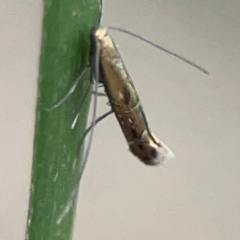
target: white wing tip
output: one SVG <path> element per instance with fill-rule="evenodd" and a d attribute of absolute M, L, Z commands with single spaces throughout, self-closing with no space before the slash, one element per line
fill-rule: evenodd
<path fill-rule="evenodd" d="M 177 158 L 176 157 L 175 155 L 170 148 L 165 145 L 164 143 L 160 142 L 161 145 L 160 150 L 161 148 L 163 152 L 162 153 L 164 157 L 164 160 L 173 159 Z"/>
<path fill-rule="evenodd" d="M 175 155 L 172 151 L 172 150 L 165 145 L 164 146 L 166 149 L 166 158 L 169 159 L 173 159 L 177 157 Z"/>

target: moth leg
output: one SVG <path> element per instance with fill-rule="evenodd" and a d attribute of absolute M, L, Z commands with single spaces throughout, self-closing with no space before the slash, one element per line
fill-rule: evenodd
<path fill-rule="evenodd" d="M 147 145 L 150 143 L 148 141 L 144 141 L 140 139 L 135 138 L 133 141 L 128 142 L 129 145 L 132 145 L 137 143 L 138 144 Z"/>
<path fill-rule="evenodd" d="M 113 112 L 112 108 L 111 110 L 101 116 L 96 119 L 95 123 L 90 125 L 85 132 L 80 142 L 80 146 L 81 146 L 85 138 L 92 128 L 96 126 L 97 124 L 98 123 L 104 119 L 108 116 L 113 113 Z"/>
<path fill-rule="evenodd" d="M 107 97 L 107 94 L 106 93 L 102 93 L 94 91 L 92 91 L 92 94 L 96 95 L 100 97 L 105 96 L 103 97 Z"/>
<path fill-rule="evenodd" d="M 122 106 L 122 105 L 118 103 L 111 99 L 109 99 L 111 103 L 120 107 Z M 112 105 L 110 103 L 107 104 Z"/>
<path fill-rule="evenodd" d="M 75 90 L 81 80 L 86 72 L 88 68 L 85 68 L 80 75 L 75 81 L 64 97 L 59 101 L 51 107 L 46 109 L 46 111 L 50 112 L 51 111 L 57 108 L 66 101 L 69 97 Z"/>

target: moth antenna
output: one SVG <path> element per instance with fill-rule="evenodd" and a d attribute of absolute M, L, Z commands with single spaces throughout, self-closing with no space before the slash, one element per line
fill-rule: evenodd
<path fill-rule="evenodd" d="M 63 210 L 57 220 L 57 223 L 60 224 L 62 220 L 65 216 L 69 210 L 72 203 L 74 197 L 77 193 L 77 189 L 79 182 L 81 179 L 83 172 L 84 168 L 86 165 L 86 159 L 85 162 L 84 167 L 81 168 L 80 173 L 76 181 L 74 182 L 73 187 L 71 191 L 70 196 L 68 199 L 66 204 Z M 88 127 L 81 139 L 80 144 L 81 146 L 83 143 L 83 142 L 87 135 L 90 131 L 95 126 L 102 120 L 108 116 L 112 113 L 113 113 L 112 108 L 111 110 L 101 116 L 96 119 L 94 125 L 92 124 Z"/>
<path fill-rule="evenodd" d="M 81 113 L 82 108 L 84 105 L 87 98 L 89 92 L 91 88 L 91 85 L 90 85 L 87 90 L 85 94 L 84 95 L 82 102 L 81 100 L 81 105 L 80 105 L 77 113 L 75 117 L 73 123 L 72 121 L 71 129 L 73 129 L 76 125 L 77 121 L 79 117 L 80 111 Z"/>
<path fill-rule="evenodd" d="M 97 101 L 97 95 L 94 95 L 93 100 L 93 105 L 94 103 L 91 124 L 92 127 L 89 129 L 87 133 L 91 130 L 90 134 L 89 139 L 84 156 L 81 163 L 80 170 L 79 174 L 77 178 L 73 183 L 71 190 L 70 195 L 62 212 L 58 218 L 56 223 L 60 223 L 68 210 L 73 201 L 73 199 L 78 193 L 77 188 L 78 190 L 79 183 L 81 179 L 86 165 L 90 150 L 94 131 L 94 127 L 96 124 Z M 98 70 L 99 66 L 100 50 L 99 45 L 96 39 L 95 37 L 96 50 L 94 56 L 94 62 L 90 62 L 95 65 L 91 68 L 92 72 L 91 73 L 91 81 L 92 83 L 94 79 L 95 80 L 94 91 L 97 92 L 98 88 L 99 76 L 99 72 Z M 85 133 L 83 137 L 80 142 L 81 145 L 83 141 L 87 134 Z"/>
<path fill-rule="evenodd" d="M 62 99 L 55 104 L 51 107 L 46 109 L 46 111 L 50 112 L 51 111 L 57 108 L 68 99 L 68 98 L 75 90 L 77 86 L 83 77 L 86 72 L 88 68 L 85 68 L 80 75 L 75 81 L 71 87 Z"/>
<path fill-rule="evenodd" d="M 161 50 L 177 58 L 194 67 L 203 72 L 203 73 L 208 75 L 209 73 L 209 72 L 200 66 L 191 61 L 180 55 L 161 46 L 139 35 L 134 33 L 127 30 L 116 27 L 109 26 L 108 29 L 114 30 L 125 33 L 131 36 L 139 39 Z"/>
<path fill-rule="evenodd" d="M 93 111 L 91 124 L 92 128 L 89 130 L 91 130 L 88 143 L 87 145 L 85 154 L 81 164 L 81 168 L 79 178 L 77 182 L 77 186 L 78 185 L 80 180 L 81 180 L 82 174 L 85 168 L 90 151 L 92 140 L 93 139 L 94 127 L 96 123 L 97 105 L 97 99 L 98 97 L 96 93 L 93 98 Z M 99 62 L 100 54 L 100 49 L 98 41 L 95 39 L 96 49 L 94 63 L 94 71 L 95 72 L 91 73 L 91 81 L 92 83 L 95 79 L 94 92 L 98 93 L 99 75 L 99 70 L 100 60 Z"/>
<path fill-rule="evenodd" d="M 60 224 L 62 220 L 65 216 L 69 209 L 73 201 L 73 199 L 78 193 L 77 189 L 80 181 L 82 177 L 88 158 L 91 146 L 93 135 L 94 130 L 94 126 L 113 112 L 112 110 L 111 110 L 103 115 L 96 119 L 97 106 L 97 102 L 98 94 L 95 94 L 93 100 L 94 108 L 93 106 L 92 122 L 85 132 L 80 141 L 81 146 L 83 142 L 88 133 L 90 133 L 89 140 L 87 145 L 85 154 L 81 163 L 81 168 L 78 176 L 71 189 L 71 192 L 64 208 L 57 220 L 57 224 Z M 100 54 L 100 49 L 98 41 L 97 41 L 95 37 L 96 50 L 94 54 L 94 62 L 92 62 L 93 67 L 92 68 L 93 72 L 91 72 L 91 81 L 92 83 L 95 79 L 95 83 L 94 92 L 98 93 L 99 76 Z"/>

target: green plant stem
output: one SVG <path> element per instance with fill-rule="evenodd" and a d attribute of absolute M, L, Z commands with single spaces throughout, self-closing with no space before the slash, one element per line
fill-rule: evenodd
<path fill-rule="evenodd" d="M 89 58 L 89 37 L 90 29 L 99 24 L 101 13 L 101 0 L 44 0 L 44 12 L 39 77 L 36 117 L 33 161 L 29 208 L 26 235 L 26 239 L 33 240 L 70 240 L 72 236 L 75 208 L 75 199 L 61 221 L 58 220 L 68 200 L 69 189 L 77 178 L 79 174 L 79 169 L 81 161 L 82 151 L 79 145 L 80 140 L 85 131 L 90 99 L 90 93 L 84 103 L 78 120 L 75 127 L 71 129 L 72 123 L 79 110 L 90 84 L 89 75 L 87 73 L 75 90 L 64 103 L 51 111 L 46 110 L 63 98 L 82 71 L 87 67 Z"/>

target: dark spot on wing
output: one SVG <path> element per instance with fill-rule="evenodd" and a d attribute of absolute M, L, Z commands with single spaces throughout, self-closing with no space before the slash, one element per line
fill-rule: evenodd
<path fill-rule="evenodd" d="M 154 148 L 148 149 L 146 152 L 146 148 L 143 148 L 143 152 L 145 149 L 146 153 L 145 151 L 145 156 L 143 156 L 142 160 L 143 160 L 145 164 L 150 165 L 156 165 L 160 162 L 156 161 L 158 156 L 158 151 Z M 140 149 L 140 145 L 138 145 L 139 147 Z"/>
<path fill-rule="evenodd" d="M 130 101 L 130 96 L 131 98 L 129 90 L 126 88 L 124 88 L 124 93 L 123 91 L 124 95 L 124 102 L 127 106 L 128 105 Z"/>
<path fill-rule="evenodd" d="M 141 138 L 141 134 L 138 133 L 135 128 L 131 127 L 131 132 L 134 138 L 136 139 L 140 139 Z M 141 145 L 141 144 L 140 143 L 140 145 Z M 142 146 L 143 146 L 143 145 L 142 144 Z"/>
<path fill-rule="evenodd" d="M 144 145 L 142 144 L 138 144 L 138 147 L 142 150 L 144 150 Z"/>
<path fill-rule="evenodd" d="M 155 148 L 151 150 L 151 159 L 156 159 L 158 156 L 158 152 Z"/>

